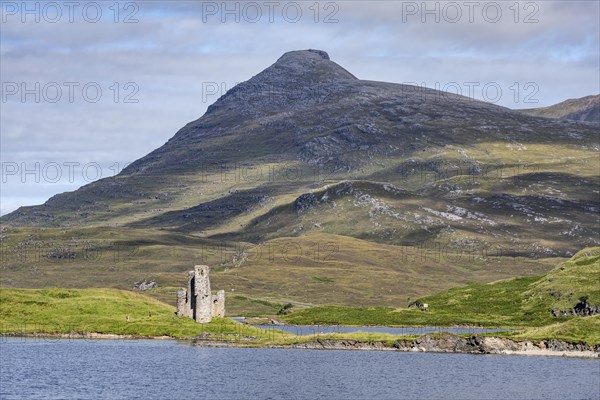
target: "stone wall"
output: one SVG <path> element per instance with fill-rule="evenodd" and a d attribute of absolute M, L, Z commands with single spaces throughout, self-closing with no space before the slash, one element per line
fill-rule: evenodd
<path fill-rule="evenodd" d="M 180 317 L 186 317 L 188 316 L 187 307 L 187 290 L 184 288 L 179 288 L 177 294 L 177 316 Z"/>
<path fill-rule="evenodd" d="M 219 317 L 223 318 L 225 315 L 225 291 L 223 290 L 219 290 L 216 295 L 212 295 L 212 317 Z"/>

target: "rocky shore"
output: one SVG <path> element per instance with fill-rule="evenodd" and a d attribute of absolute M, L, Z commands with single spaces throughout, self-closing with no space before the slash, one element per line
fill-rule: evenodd
<path fill-rule="evenodd" d="M 167 336 L 161 336 L 151 337 L 145 336 L 74 332 L 61 334 L 41 333 L 19 334 L 1 334 L 0 337 L 28 337 L 53 339 L 124 340 L 152 339 L 157 340 L 178 340 L 202 347 L 251 347 L 326 350 L 354 350 L 420 352 L 478 354 L 552 356 L 587 358 L 600 358 L 600 345 L 591 346 L 584 344 L 576 344 L 554 339 L 545 341 L 534 342 L 529 340 L 521 341 L 515 341 L 505 338 L 474 335 L 467 338 L 448 333 L 423 335 L 413 340 L 407 339 L 398 339 L 391 345 L 381 342 L 367 342 L 352 340 L 337 340 L 316 338 L 310 341 L 299 343 L 281 344 L 257 343 L 247 338 L 229 341 L 206 336 L 199 336 L 191 338 L 179 339 Z"/>
<path fill-rule="evenodd" d="M 505 338 L 476 335 L 466 338 L 451 334 L 427 334 L 412 340 L 396 340 L 391 347 L 381 342 L 368 343 L 349 340 L 322 340 L 318 339 L 310 342 L 281 346 L 286 347 L 310 349 L 363 350 L 377 350 L 446 353 L 524 355 L 580 357 L 587 358 L 600 358 L 600 345 L 590 346 L 583 344 L 575 344 L 557 340 L 552 340 L 536 342 L 528 341 L 515 341 Z"/>

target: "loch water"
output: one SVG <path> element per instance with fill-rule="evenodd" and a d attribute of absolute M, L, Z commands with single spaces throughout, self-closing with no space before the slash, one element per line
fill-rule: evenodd
<path fill-rule="evenodd" d="M 546 399 L 600 399 L 600 360 L 553 357 L 417 353 L 408 352 L 325 350 L 220 348 L 198 346 L 172 340 L 97 340 L 30 338 L 1 338 L 0 343 L 0 399 L 328 399 Z"/>

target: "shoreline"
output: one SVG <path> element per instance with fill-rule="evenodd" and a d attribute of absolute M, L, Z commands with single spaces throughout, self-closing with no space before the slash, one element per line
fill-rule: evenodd
<path fill-rule="evenodd" d="M 269 343 L 262 343 L 245 339 L 240 339 L 228 341 L 218 338 L 212 339 L 205 337 L 178 338 L 169 336 L 144 336 L 100 333 L 96 332 L 75 332 L 71 333 L 22 333 L 16 334 L 6 333 L 0 334 L 0 343 L 6 338 L 31 338 L 65 340 L 172 340 L 202 347 L 297 349 L 318 350 L 388 351 L 467 354 L 567 357 L 593 359 L 600 359 L 600 345 L 590 346 L 583 344 L 574 344 L 554 339 L 546 341 L 534 342 L 529 340 L 515 341 L 505 338 L 490 336 L 473 336 L 469 338 L 463 338 L 453 334 L 435 335 L 429 334 L 423 335 L 413 340 L 400 338 L 394 342 L 392 346 L 379 341 L 373 342 L 363 342 L 354 340 L 317 338 L 306 342 L 285 344 Z"/>
<path fill-rule="evenodd" d="M 349 340 L 317 340 L 309 342 L 287 345 L 274 345 L 265 347 L 323 350 L 346 350 L 379 351 L 416 352 L 457 354 L 504 355 L 565 357 L 593 359 L 600 359 L 600 344 L 593 348 L 586 345 L 575 345 L 570 343 L 554 340 L 546 342 L 534 343 L 530 341 L 516 342 L 509 339 L 494 337 L 478 337 L 483 340 L 484 344 L 470 348 L 448 347 L 444 345 L 446 339 L 431 339 L 427 334 L 413 341 L 407 340 L 398 340 L 390 347 L 381 342 L 366 343 Z M 423 338 L 427 341 L 427 345 L 419 343 Z M 548 342 L 552 342 L 550 347 L 546 346 Z M 496 344 L 490 346 L 491 342 Z"/>

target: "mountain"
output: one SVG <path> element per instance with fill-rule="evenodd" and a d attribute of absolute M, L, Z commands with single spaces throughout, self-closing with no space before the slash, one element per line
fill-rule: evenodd
<path fill-rule="evenodd" d="M 546 107 L 519 110 L 529 115 L 551 118 L 555 118 L 582 121 L 596 123 L 600 123 L 600 95 L 592 95 L 576 99 L 570 99 L 554 105 Z"/>
<path fill-rule="evenodd" d="M 75 287 L 100 286 L 128 287 L 138 279 L 155 279 L 162 287 L 178 287 L 191 263 L 211 263 L 219 287 L 231 287 L 244 298 L 281 299 L 318 304 L 391 303 L 474 281 L 483 282 L 520 275 L 541 274 L 555 263 L 547 258 L 570 256 L 582 247 L 598 245 L 599 139 L 595 125 L 574 121 L 542 118 L 464 97 L 407 85 L 361 80 L 331 60 L 323 50 L 290 51 L 259 74 L 229 90 L 198 119 L 185 125 L 163 146 L 131 164 L 117 176 L 95 181 L 73 192 L 56 195 L 40 206 L 22 207 L 0 219 L 6 230 L 2 241 L 16 261 L 23 247 L 60 242 L 60 250 L 51 252 L 54 258 L 81 258 L 85 245 L 114 252 L 115 246 L 133 255 L 115 270 L 112 260 L 95 261 L 96 269 L 71 279 L 69 272 L 79 263 L 54 267 L 45 255 L 39 262 L 39 271 L 50 286 L 64 273 L 61 283 Z M 0 285 L 36 287 L 36 280 L 15 263 L 0 279 Z M 174 296 L 167 289 L 158 296 Z"/>

